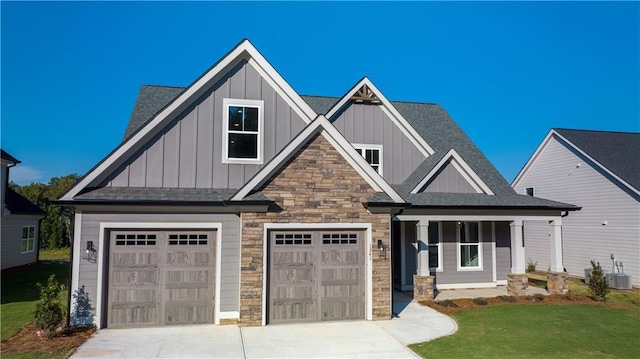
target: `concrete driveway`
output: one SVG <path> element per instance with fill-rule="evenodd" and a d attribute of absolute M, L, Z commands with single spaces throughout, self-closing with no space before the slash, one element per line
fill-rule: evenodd
<path fill-rule="evenodd" d="M 202 325 L 136 329 L 104 329 L 97 332 L 75 352 L 72 358 L 258 358 L 413 358 L 418 357 L 406 345 L 430 340 L 454 333 L 457 329 L 456 323 L 449 317 L 417 303 L 395 299 L 398 316 L 388 321 L 352 321 L 270 325 L 263 327 L 250 327 Z"/>

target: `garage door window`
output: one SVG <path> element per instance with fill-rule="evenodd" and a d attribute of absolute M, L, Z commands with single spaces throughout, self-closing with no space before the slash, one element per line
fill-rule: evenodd
<path fill-rule="evenodd" d="M 170 246 L 193 245 L 208 245 L 208 236 L 204 234 L 170 234 L 168 243 Z"/>
<path fill-rule="evenodd" d="M 323 244 L 357 244 L 357 233 L 340 233 L 338 234 L 323 234 Z"/>
<path fill-rule="evenodd" d="M 117 234 L 116 239 L 115 246 L 155 246 L 157 243 L 157 239 L 155 234 Z"/>
<path fill-rule="evenodd" d="M 311 234 L 275 234 L 275 245 L 308 245 L 312 244 Z"/>

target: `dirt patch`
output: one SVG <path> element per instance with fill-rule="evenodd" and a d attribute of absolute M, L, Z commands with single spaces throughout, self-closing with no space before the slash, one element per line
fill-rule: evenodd
<path fill-rule="evenodd" d="M 51 353 L 63 350 L 67 350 L 69 354 L 82 344 L 95 332 L 95 328 L 91 327 L 68 327 L 57 331 L 51 338 L 37 337 L 37 330 L 32 322 L 23 328 L 15 335 L 1 342 L 1 353 L 21 353 L 35 351 L 47 352 Z"/>
<path fill-rule="evenodd" d="M 571 293 L 566 295 L 550 295 L 546 296 L 542 295 L 522 296 L 504 296 L 489 298 L 458 299 L 452 300 L 443 300 L 438 302 L 432 301 L 420 301 L 421 304 L 435 309 L 445 314 L 452 314 L 464 311 L 492 306 L 517 304 L 534 305 L 547 305 L 549 304 L 560 305 L 581 304 L 605 306 L 620 309 L 636 311 L 640 311 L 640 308 L 631 307 L 609 302 L 598 302 L 585 295 L 580 295 Z"/>

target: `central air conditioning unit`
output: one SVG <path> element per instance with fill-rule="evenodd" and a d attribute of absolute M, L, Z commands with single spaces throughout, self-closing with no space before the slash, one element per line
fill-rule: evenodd
<path fill-rule="evenodd" d="M 632 289 L 631 276 L 627 274 L 621 273 L 608 273 L 606 276 L 609 286 L 614 289 Z"/>

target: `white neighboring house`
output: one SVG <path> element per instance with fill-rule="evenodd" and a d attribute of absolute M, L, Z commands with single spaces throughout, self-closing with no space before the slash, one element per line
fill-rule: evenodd
<path fill-rule="evenodd" d="M 632 276 L 632 286 L 640 286 L 640 133 L 561 129 L 557 128 L 550 131 L 512 183 L 516 192 L 542 198 L 572 203 L 583 208 L 563 218 L 563 262 L 567 271 L 572 275 L 583 277 L 592 260 L 598 261 L 606 272 L 621 271 Z M 548 225 L 538 222 L 525 222 L 524 233 L 527 260 L 537 262 L 537 269 L 545 270 L 549 264 L 549 243 Z M 624 265 L 616 267 L 611 255 Z"/>
<path fill-rule="evenodd" d="M 0 239 L 1 247 L 1 270 L 37 262 L 38 258 L 39 234 L 39 222 L 45 215 L 44 211 L 16 192 L 8 187 L 10 168 L 20 163 L 16 158 L 1 149 L 0 201 L 2 205 L 1 224 L 1 235 Z"/>

